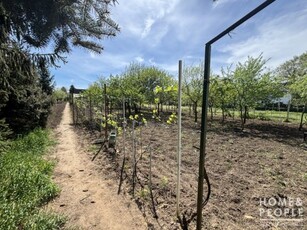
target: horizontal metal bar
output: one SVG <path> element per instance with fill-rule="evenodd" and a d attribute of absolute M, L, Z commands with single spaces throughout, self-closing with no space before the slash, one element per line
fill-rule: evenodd
<path fill-rule="evenodd" d="M 212 44 L 230 32 L 240 25 L 253 16 L 266 7 L 275 1 L 277 0 L 266 0 L 266 1 L 253 10 L 249 13 L 236 22 L 225 30 L 215 37 L 205 44 Z"/>

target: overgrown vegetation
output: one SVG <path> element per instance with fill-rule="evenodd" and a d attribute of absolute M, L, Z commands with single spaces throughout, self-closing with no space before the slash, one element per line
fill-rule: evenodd
<path fill-rule="evenodd" d="M 0 2 L 0 71 L 0 119 L 4 118 L 12 130 L 17 134 L 29 132 L 37 127 L 45 127 L 52 103 L 53 79 L 49 72 L 49 68 L 53 66 L 57 66 L 59 62 L 65 62 L 64 54 L 70 52 L 72 47 L 81 47 L 97 53 L 101 52 L 103 48 L 99 41 L 106 37 L 115 36 L 119 29 L 118 25 L 110 18 L 109 6 L 114 5 L 116 1 L 102 0 L 76 1 L 30 0 L 12 1 L 4 0 Z M 51 53 L 43 53 L 46 46 Z"/>
<path fill-rule="evenodd" d="M 43 155 L 53 143 L 49 136 L 48 132 L 40 129 L 38 129 L 21 138 L 12 141 L 10 146 L 5 152 L 0 155 L 0 223 L 1 229 L 59 229 L 64 222 L 64 218 L 57 215 L 42 212 L 39 208 L 58 194 L 59 190 L 51 180 L 51 175 L 54 164 L 43 159 Z"/>

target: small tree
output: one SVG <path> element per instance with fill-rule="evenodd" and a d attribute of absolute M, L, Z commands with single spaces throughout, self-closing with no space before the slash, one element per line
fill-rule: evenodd
<path fill-rule="evenodd" d="M 61 89 L 55 89 L 52 96 L 54 101 L 57 102 L 61 101 L 59 102 L 61 102 L 65 100 L 66 100 L 67 96 L 67 93 L 63 92 L 63 90 Z"/>
<path fill-rule="evenodd" d="M 201 102 L 203 90 L 202 91 L 203 83 L 203 63 L 201 63 L 197 66 L 184 66 L 183 71 L 183 91 L 186 96 L 187 94 L 187 96 L 192 103 L 193 105 L 194 117 L 194 121 L 197 122 L 198 120 L 198 113 L 197 108 Z"/>
<path fill-rule="evenodd" d="M 211 89 L 210 89 L 213 95 L 211 97 L 215 97 L 215 105 L 216 107 L 221 109 L 222 111 L 222 122 L 224 122 L 227 112 L 229 107 L 234 106 L 235 96 L 235 89 L 232 80 L 225 75 L 222 70 L 223 76 L 223 78 L 216 77 L 212 78 L 211 83 Z"/>
<path fill-rule="evenodd" d="M 244 128 L 244 126 L 248 117 L 248 112 L 250 108 L 255 108 L 258 103 L 264 100 L 269 97 L 273 98 L 276 97 L 275 93 L 272 93 L 272 89 L 275 88 L 274 81 L 271 76 L 271 72 L 264 72 L 266 60 L 263 59 L 262 55 L 256 58 L 248 57 L 248 60 L 246 62 L 237 64 L 235 69 L 232 74 L 232 82 L 233 82 L 236 94 L 236 98 L 237 104 L 239 108 L 240 114 L 242 131 Z"/>

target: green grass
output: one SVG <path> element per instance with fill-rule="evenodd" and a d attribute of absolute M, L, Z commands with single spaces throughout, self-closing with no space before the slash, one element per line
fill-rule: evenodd
<path fill-rule="evenodd" d="M 64 222 L 64 218 L 53 214 L 50 214 L 40 211 L 40 207 L 56 196 L 59 190 L 55 184 L 51 181 L 51 175 L 54 164 L 43 159 L 43 156 L 53 143 L 50 139 L 48 132 L 40 129 L 12 142 L 10 148 L 4 153 L 0 154 L 0 229 L 59 229 Z"/>
<path fill-rule="evenodd" d="M 283 122 L 285 121 L 287 116 L 287 112 L 285 111 L 262 110 L 253 110 L 252 108 L 249 112 L 250 118 L 252 119 L 267 120 Z M 301 116 L 301 112 L 290 112 L 289 115 L 289 122 L 296 123 L 300 123 Z M 213 109 L 214 113 L 214 117 L 218 116 L 222 116 L 222 113 L 221 109 Z M 185 114 L 189 112 L 189 107 L 187 106 L 182 106 L 182 110 Z M 238 118 L 240 117 L 240 113 L 239 111 L 235 111 L 235 117 Z M 199 114 L 198 115 L 199 119 L 200 118 L 201 112 L 201 106 L 197 108 Z M 231 108 L 229 111 L 231 115 L 233 114 L 233 110 Z M 166 111 L 168 106 L 164 106 L 164 111 Z M 209 112 L 209 117 L 210 115 L 210 110 Z M 192 114 L 193 116 L 193 112 L 192 110 Z M 154 108 L 153 105 L 152 108 Z"/>
<path fill-rule="evenodd" d="M 275 111 L 269 110 L 263 111 L 265 110 L 252 110 L 248 112 L 251 119 L 267 120 L 283 122 L 285 121 L 287 116 L 287 112 L 285 111 Z M 290 112 L 289 115 L 289 122 L 296 123 L 300 123 L 301 116 L 301 112 Z M 222 116 L 222 113 L 220 109 L 217 109 L 216 111 L 216 115 L 213 116 L 219 115 L 217 116 Z M 238 118 L 240 117 L 240 113 L 239 111 L 235 111 L 235 117 Z M 232 116 L 233 112 L 233 111 L 231 110 L 229 111 Z"/>
<path fill-rule="evenodd" d="M 266 119 L 276 121 L 285 121 L 287 116 L 287 112 L 285 111 L 273 111 L 269 110 L 265 111 L 255 110 L 257 111 L 251 111 L 249 115 L 254 116 L 259 119 L 260 117 L 260 120 L 263 116 L 265 120 Z M 289 115 L 289 121 L 295 123 L 299 123 L 300 121 L 301 116 L 301 112 L 290 112 Z"/>

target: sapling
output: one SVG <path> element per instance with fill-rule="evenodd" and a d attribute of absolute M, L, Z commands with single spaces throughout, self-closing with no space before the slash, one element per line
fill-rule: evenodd
<path fill-rule="evenodd" d="M 164 175 L 161 179 L 160 184 L 162 190 L 165 190 L 167 188 L 168 182 L 168 178 L 165 176 Z"/>

